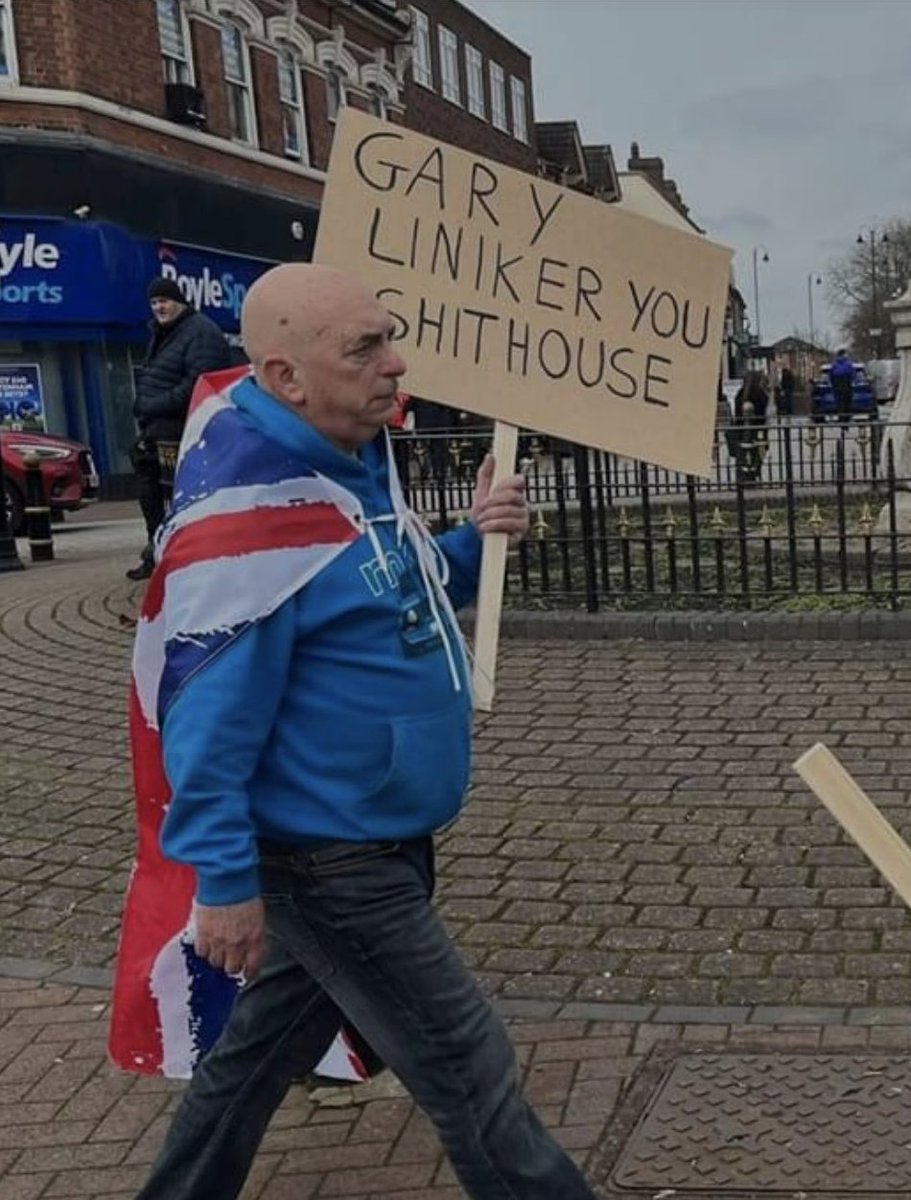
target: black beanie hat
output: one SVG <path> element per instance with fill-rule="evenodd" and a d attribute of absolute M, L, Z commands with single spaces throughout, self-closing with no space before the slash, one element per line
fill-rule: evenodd
<path fill-rule="evenodd" d="M 152 280 L 148 288 L 147 295 L 150 300 L 157 297 L 170 299 L 183 304 L 187 304 L 186 298 L 175 280 L 161 276 Z"/>

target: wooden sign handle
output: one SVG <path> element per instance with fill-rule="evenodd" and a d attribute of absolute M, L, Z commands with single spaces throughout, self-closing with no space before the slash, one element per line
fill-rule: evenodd
<path fill-rule="evenodd" d="M 909 907 L 911 907 L 911 849 L 825 745 L 817 743 L 793 764 L 795 769 L 872 863 Z"/>
<path fill-rule="evenodd" d="M 475 630 L 473 685 L 475 708 L 488 713 L 492 710 L 495 682 L 496 664 L 508 545 L 508 534 L 495 533 L 484 536 Z M 514 473 L 518 438 L 518 427 L 498 420 L 494 426 L 492 454 L 496 460 L 492 486 Z"/>

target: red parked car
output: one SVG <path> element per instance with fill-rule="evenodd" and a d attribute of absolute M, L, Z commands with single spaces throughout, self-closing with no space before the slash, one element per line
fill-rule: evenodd
<path fill-rule="evenodd" d="M 0 454 L 2 458 L 6 504 L 12 531 L 17 534 L 24 532 L 25 484 L 25 455 L 35 453 L 40 461 L 46 499 L 54 515 L 75 510 L 97 497 L 99 481 L 91 453 L 83 444 L 61 436 L 31 431 L 4 430 L 0 435 Z"/>

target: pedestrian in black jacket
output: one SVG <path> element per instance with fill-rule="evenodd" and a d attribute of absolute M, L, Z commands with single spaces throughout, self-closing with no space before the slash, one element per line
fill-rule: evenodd
<path fill-rule="evenodd" d="M 153 569 L 153 537 L 165 514 L 167 488 L 162 484 L 158 443 L 178 442 L 181 436 L 193 387 L 201 374 L 231 366 L 231 353 L 225 338 L 214 322 L 194 309 L 187 301 L 175 280 L 159 276 L 149 285 L 148 294 L 153 317 L 150 323 L 151 335 L 145 364 L 138 375 L 134 413 L 140 435 L 131 450 L 131 459 L 137 479 L 138 500 L 145 521 L 148 539 L 139 565 L 126 573 L 133 581 L 147 578 Z"/>

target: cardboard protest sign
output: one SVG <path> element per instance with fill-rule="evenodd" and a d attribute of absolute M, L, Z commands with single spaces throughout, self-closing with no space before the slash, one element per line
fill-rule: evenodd
<path fill-rule="evenodd" d="M 502 421 L 695 474 L 709 472 L 731 252 L 696 235 L 684 233 L 347 108 L 337 126 L 317 236 L 315 260 L 354 271 L 372 287 L 395 318 L 411 392 Z"/>

